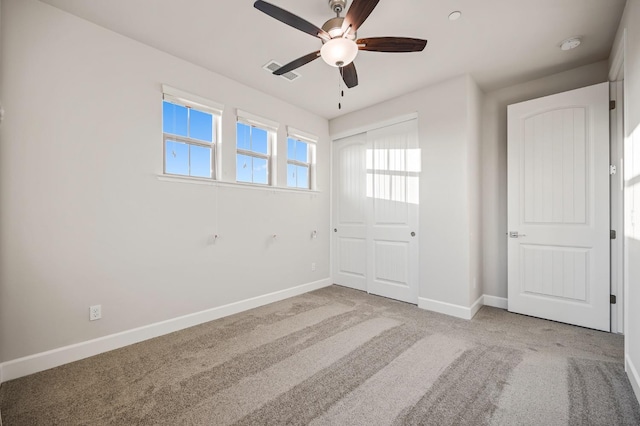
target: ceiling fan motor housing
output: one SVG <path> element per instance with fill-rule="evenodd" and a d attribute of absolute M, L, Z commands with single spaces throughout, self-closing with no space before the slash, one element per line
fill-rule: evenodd
<path fill-rule="evenodd" d="M 332 38 L 341 37 L 343 34 L 342 30 L 342 26 L 344 19 L 343 17 L 337 17 L 328 20 L 323 24 L 322 29 L 328 33 Z M 346 38 L 351 40 L 355 40 L 357 33 L 351 31 L 347 33 Z"/>

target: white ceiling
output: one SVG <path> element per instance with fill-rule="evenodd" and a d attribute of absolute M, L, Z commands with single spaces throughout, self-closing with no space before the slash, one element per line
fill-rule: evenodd
<path fill-rule="evenodd" d="M 283 64 L 320 48 L 320 40 L 290 27 L 255 9 L 251 0 L 41 0 L 99 25 L 228 77 L 329 119 L 468 72 L 486 92 L 608 58 L 626 0 L 382 0 L 358 31 L 358 37 L 401 36 L 428 39 L 427 49 L 419 53 L 392 53 L 360 52 L 355 61 L 359 78 L 359 86 L 346 90 L 341 110 L 337 109 L 339 72 L 319 59 L 298 69 L 302 77 L 292 83 L 272 75 L 262 68 L 271 59 Z M 274 4 L 320 26 L 333 15 L 326 0 L 269 0 Z M 558 46 L 561 41 L 572 36 L 582 36 L 583 44 L 573 51 L 561 51 Z M 448 14 L 459 9 L 463 15 L 458 21 L 448 21 Z"/>

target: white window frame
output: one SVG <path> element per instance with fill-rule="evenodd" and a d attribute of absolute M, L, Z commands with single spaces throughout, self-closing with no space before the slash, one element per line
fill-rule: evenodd
<path fill-rule="evenodd" d="M 287 165 L 308 166 L 308 188 L 301 188 L 297 186 L 293 187 L 288 185 L 288 175 L 286 184 L 288 188 L 303 190 L 315 190 L 316 151 L 316 145 L 319 137 L 290 126 L 287 126 L 287 145 L 288 143 L 288 139 L 293 139 L 307 144 L 307 158 L 308 162 L 303 162 L 293 159 L 288 159 L 288 148 L 287 151 Z"/>
<path fill-rule="evenodd" d="M 217 103 L 190 93 L 165 85 L 163 85 L 163 100 L 177 105 L 207 113 L 212 115 L 212 141 L 208 142 L 197 139 L 172 134 L 168 133 L 164 133 L 164 123 L 163 126 L 163 139 L 162 143 L 163 157 L 163 174 L 167 176 L 184 178 L 197 179 L 217 180 L 218 172 L 218 143 L 220 135 L 221 119 L 222 112 L 224 107 Z M 168 140 L 173 141 L 181 142 L 191 146 L 197 146 L 211 149 L 211 172 L 209 177 L 194 176 L 188 175 L 169 173 L 166 170 L 166 145 Z M 189 155 L 189 171 L 191 159 Z"/>
<path fill-rule="evenodd" d="M 253 181 L 253 171 L 252 173 L 252 182 L 238 181 L 238 172 L 236 169 L 236 183 L 243 184 L 266 186 L 273 186 L 274 184 L 272 177 L 273 175 L 272 171 L 274 167 L 272 163 L 273 161 L 276 144 L 276 139 L 278 123 L 252 114 L 241 110 L 237 110 L 237 122 L 254 128 L 258 128 L 267 132 L 267 153 L 265 154 L 251 150 L 243 149 L 238 147 L 238 138 L 236 133 L 236 165 L 238 154 L 254 158 L 258 158 L 266 160 L 267 166 L 267 183 L 262 183 Z"/>

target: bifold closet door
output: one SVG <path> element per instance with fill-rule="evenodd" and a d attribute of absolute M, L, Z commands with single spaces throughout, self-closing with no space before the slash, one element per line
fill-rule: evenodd
<path fill-rule="evenodd" d="M 365 155 L 366 151 L 366 134 L 360 134 L 336 142 L 333 146 L 333 211 L 332 266 L 334 283 L 360 290 L 367 291 L 367 212 Z"/>
<path fill-rule="evenodd" d="M 366 159 L 367 171 L 367 196 L 370 201 L 368 238 L 368 292 L 411 303 L 418 303 L 418 230 L 419 180 L 421 160 L 418 145 L 416 119 L 367 132 L 368 147 Z"/>
<path fill-rule="evenodd" d="M 420 154 L 418 144 L 416 120 L 411 120 L 335 141 L 333 148 L 333 260 L 333 277 L 335 283 L 362 290 L 375 294 L 411 303 L 417 303 L 418 293 L 418 225 Z"/>

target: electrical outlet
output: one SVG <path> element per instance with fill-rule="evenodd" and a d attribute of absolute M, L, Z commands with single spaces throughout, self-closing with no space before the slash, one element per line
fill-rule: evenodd
<path fill-rule="evenodd" d="M 92 321 L 96 320 L 101 319 L 101 305 L 94 305 L 89 307 L 89 320 Z"/>
<path fill-rule="evenodd" d="M 311 270 L 312 272 L 316 271 L 316 264 L 317 263 L 313 262 L 311 264 Z"/>

